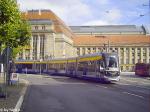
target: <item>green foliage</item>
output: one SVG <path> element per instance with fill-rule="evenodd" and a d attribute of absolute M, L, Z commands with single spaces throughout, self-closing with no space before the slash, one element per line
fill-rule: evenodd
<path fill-rule="evenodd" d="M 24 46 L 28 44 L 29 44 L 29 42 L 31 35 L 31 29 L 29 24 L 24 20 L 22 20 L 21 16 L 21 12 L 19 10 L 16 0 L 0 0 L 0 44 L 6 47 L 7 46 L 11 47 L 13 49 L 17 49 L 18 47 L 21 48 L 19 47 Z"/>

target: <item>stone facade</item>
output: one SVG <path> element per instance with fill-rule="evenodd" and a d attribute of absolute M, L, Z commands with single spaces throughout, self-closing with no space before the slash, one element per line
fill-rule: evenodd
<path fill-rule="evenodd" d="M 71 27 L 74 33 L 77 35 L 75 39 L 74 37 L 74 47 L 78 48 L 77 49 L 77 54 L 78 56 L 81 55 L 89 54 L 97 52 L 117 52 L 119 56 L 119 61 L 121 66 L 121 70 L 124 71 L 134 71 L 135 64 L 138 62 L 149 63 L 150 63 L 150 35 L 146 33 L 144 27 L 139 27 L 132 25 L 121 25 L 123 26 L 117 25 L 111 26 L 113 25 L 110 26 L 79 26 Z"/>
<path fill-rule="evenodd" d="M 68 26 L 64 24 L 64 22 L 51 11 L 49 10 L 30 10 L 30 11 L 22 13 L 22 17 L 27 20 L 28 20 L 31 25 L 32 29 L 32 36 L 30 42 L 30 46 L 26 48 L 19 54 L 17 58 L 23 60 L 44 60 L 54 58 L 63 58 L 72 57 L 99 52 L 117 52 L 119 56 L 119 61 L 121 66 L 121 70 L 124 71 L 133 71 L 134 69 L 135 64 L 138 62 L 150 63 L 150 37 L 149 32 L 144 26 L 126 25 L 119 25 L 97 26 L 72 26 L 68 27 Z"/>
<path fill-rule="evenodd" d="M 32 36 L 30 42 L 30 47 L 28 48 L 23 49 L 23 53 L 22 51 L 18 56 L 18 59 L 25 60 L 42 60 L 54 58 L 60 58 L 65 57 L 63 58 L 71 57 L 75 56 L 75 49 L 73 46 L 73 41 L 72 39 L 74 35 L 73 34 L 69 28 L 63 23 L 61 19 L 57 17 L 54 13 L 49 10 L 33 10 L 23 13 L 22 14 L 23 18 L 28 20 L 31 25 L 32 31 Z"/>

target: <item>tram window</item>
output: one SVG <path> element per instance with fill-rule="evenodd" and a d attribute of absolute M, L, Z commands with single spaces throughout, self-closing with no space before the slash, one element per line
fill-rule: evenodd
<path fill-rule="evenodd" d="M 63 64 L 60 64 L 60 67 L 59 65 L 60 69 L 65 69 L 65 63 L 61 63 Z"/>
<path fill-rule="evenodd" d="M 103 68 L 105 68 L 105 64 L 104 61 L 100 61 L 99 64 L 100 62 L 100 67 Z"/>
<path fill-rule="evenodd" d="M 116 58 L 112 57 L 109 57 L 109 63 L 108 67 L 117 67 L 117 62 Z"/>
<path fill-rule="evenodd" d="M 86 66 L 89 64 L 86 62 L 79 62 L 78 66 L 78 70 L 81 71 L 83 71 L 84 68 L 89 66 Z"/>
<path fill-rule="evenodd" d="M 89 61 L 88 64 L 88 71 L 91 72 L 95 72 L 96 68 L 96 62 L 94 61 Z"/>

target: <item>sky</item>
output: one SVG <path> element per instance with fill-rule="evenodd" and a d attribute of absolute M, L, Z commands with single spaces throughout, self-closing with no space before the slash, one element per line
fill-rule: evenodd
<path fill-rule="evenodd" d="M 68 25 L 70 26 L 87 25 L 124 25 L 128 24 L 135 25 L 150 25 L 150 10 L 148 5 L 150 0 L 17 0 L 18 3 L 21 11 L 25 11 L 35 9 L 50 9 Z"/>

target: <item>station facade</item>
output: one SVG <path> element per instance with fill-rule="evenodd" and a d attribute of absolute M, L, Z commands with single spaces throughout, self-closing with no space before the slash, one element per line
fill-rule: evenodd
<path fill-rule="evenodd" d="M 23 49 L 23 52 L 20 52 L 18 55 L 18 59 L 29 60 L 43 60 L 51 58 L 60 58 L 65 57 L 63 58 L 71 57 L 75 55 L 75 49 L 73 46 L 73 37 L 75 36 L 69 27 L 65 25 L 63 21 L 51 11 L 49 10 L 30 10 L 26 12 L 23 12 L 22 14 L 22 18 L 27 20 L 31 26 L 32 32 L 32 36 L 30 42 L 30 47 Z"/>
<path fill-rule="evenodd" d="M 150 36 L 148 31 L 146 27 L 142 26 L 128 25 L 117 25 L 95 26 L 68 26 L 57 16 L 51 11 L 49 10 L 33 10 L 26 12 L 22 13 L 23 18 L 28 20 L 31 25 L 32 29 L 32 35 L 30 43 L 30 47 L 23 50 L 23 52 L 18 55 L 18 59 L 31 60 L 44 60 L 52 58 L 60 58 L 64 57 L 64 58 L 84 55 L 87 54 L 98 52 L 117 52 L 119 56 L 119 60 L 121 65 L 121 70 L 124 71 L 133 71 L 135 63 L 139 62 L 150 63 Z"/>
<path fill-rule="evenodd" d="M 133 71 L 134 69 L 135 64 L 138 62 L 150 63 L 150 36 L 148 33 L 147 29 L 143 26 L 138 27 L 134 25 L 110 25 L 106 26 L 71 26 L 71 28 L 76 35 L 77 35 L 74 39 L 74 47 L 78 48 L 77 49 L 77 55 L 81 55 L 93 53 L 98 52 L 114 52 L 118 53 L 119 57 L 119 61 L 121 66 L 121 71 Z"/>

